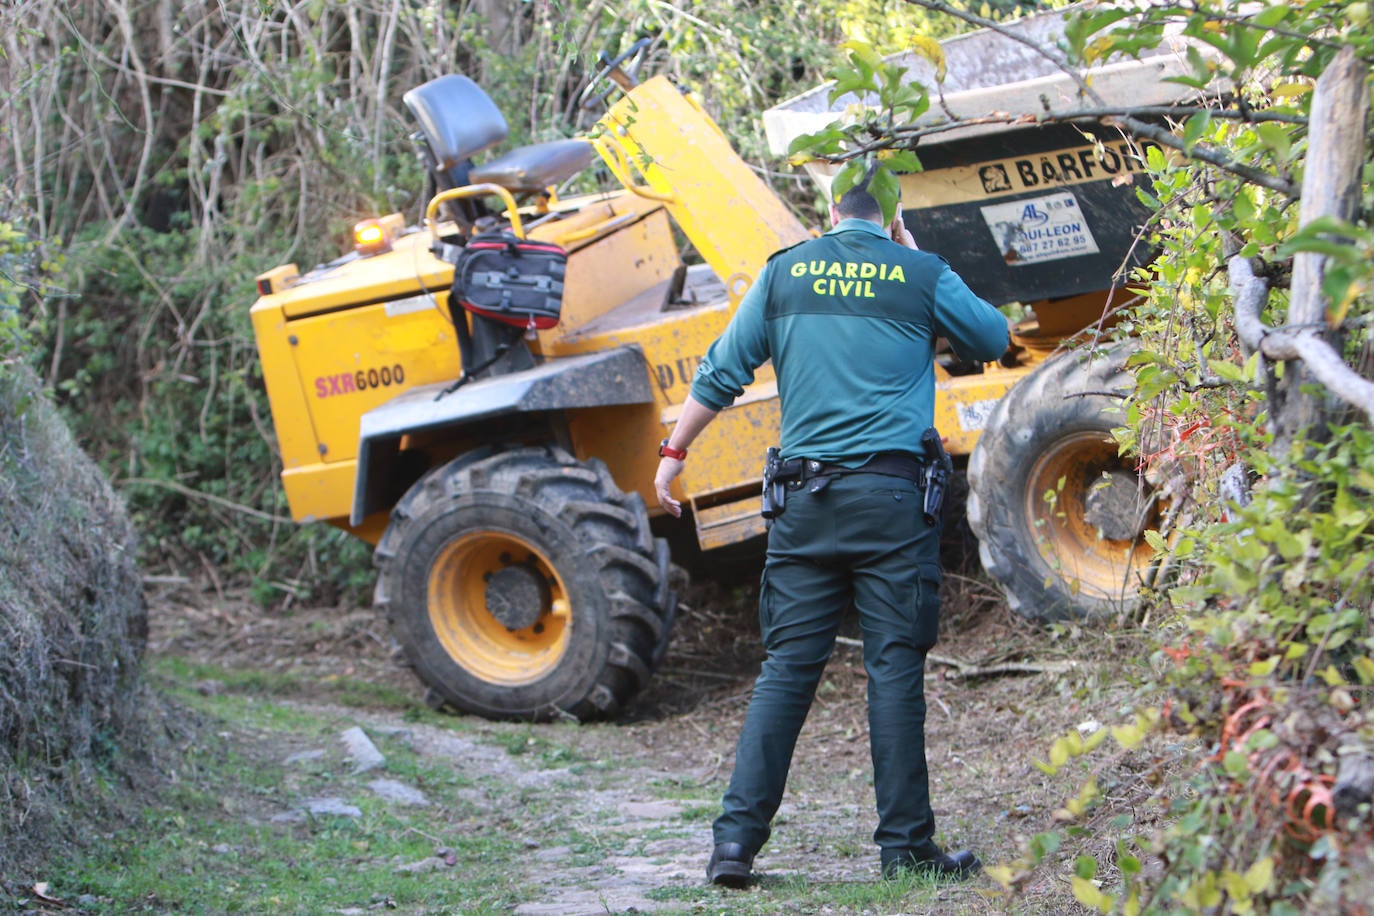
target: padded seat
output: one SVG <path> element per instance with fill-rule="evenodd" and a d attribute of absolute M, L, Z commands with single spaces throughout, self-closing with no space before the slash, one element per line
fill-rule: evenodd
<path fill-rule="evenodd" d="M 592 163 L 595 154 L 591 144 L 585 140 L 570 139 L 547 142 L 516 148 L 482 164 L 472 166 L 468 179 L 473 183 L 491 183 L 505 188 L 513 193 L 530 193 L 539 192 L 573 177 Z"/>

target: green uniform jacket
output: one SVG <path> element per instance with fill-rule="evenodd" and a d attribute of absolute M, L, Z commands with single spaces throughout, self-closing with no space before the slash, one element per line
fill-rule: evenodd
<path fill-rule="evenodd" d="M 756 369 L 771 358 L 776 372 L 781 409 L 781 449 L 783 458 L 804 457 L 856 466 L 875 453 L 895 451 L 920 453 L 919 435 L 934 423 L 934 343 L 944 336 L 962 359 L 986 361 L 1001 357 L 1009 344 L 1006 319 L 998 310 L 974 294 L 940 256 L 899 246 L 875 223 L 860 219 L 844 219 L 823 236 L 775 253 L 744 297 L 734 317 L 698 367 L 690 392 L 695 400 L 716 411 L 731 405 L 753 379 Z"/>

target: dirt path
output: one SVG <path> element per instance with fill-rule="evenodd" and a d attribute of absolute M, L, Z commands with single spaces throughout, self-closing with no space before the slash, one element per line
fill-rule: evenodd
<path fill-rule="evenodd" d="M 466 720 L 463 733 L 405 720 L 403 714 L 327 705 L 307 695 L 292 701 L 323 716 L 354 722 L 367 733 L 397 736 L 421 759 L 450 764 L 469 786 L 460 799 L 468 822 L 511 816 L 512 806 L 529 815 L 524 851 L 507 864 L 525 889 L 515 914 L 576 914 L 676 911 L 672 896 L 701 888 L 711 822 L 732 766 L 733 746 L 759 659 L 751 589 L 696 588 L 690 596 L 677 638 L 654 683 L 621 722 L 589 725 L 512 725 Z M 928 676 L 928 749 L 939 838 L 944 845 L 974 848 L 989 863 L 1016 857 L 1023 837 L 1046 829 L 1073 784 L 1045 778 L 1032 762 L 1047 755 L 1048 739 L 1104 712 L 1084 705 L 1079 696 L 1103 694 L 1083 689 L 1099 677 L 1096 666 L 966 679 L 952 665 L 932 664 Z M 762 880 L 739 898 L 767 912 L 766 899 L 798 878 L 819 885 L 878 880 L 862 664 L 858 647 L 843 640 L 832 659 L 801 740 L 773 839 L 755 863 Z M 154 600 L 153 654 L 286 674 L 303 685 L 343 675 L 422 697 L 423 690 L 394 654 L 384 629 L 371 611 L 303 610 L 266 615 L 232 599 L 167 592 Z M 1072 647 L 1048 645 L 1044 634 L 1018 622 L 976 585 L 959 592 L 938 655 L 984 666 L 1016 661 L 1063 666 Z M 927 912 L 970 913 L 1001 911 L 989 898 L 997 886 L 985 876 L 968 884 L 941 887 Z M 1031 887 L 1016 911 L 1057 913 L 1077 911 L 1065 879 L 1053 876 Z M 581 838 L 577 846 L 548 844 L 555 824 Z M 559 753 L 512 753 L 512 733 L 536 747 Z M 817 912 L 861 912 L 838 905 Z"/>

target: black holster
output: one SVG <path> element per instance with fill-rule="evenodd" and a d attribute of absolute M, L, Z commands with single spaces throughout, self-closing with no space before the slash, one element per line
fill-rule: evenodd
<path fill-rule="evenodd" d="M 780 447 L 769 447 L 766 452 L 763 479 L 761 516 L 770 520 L 784 513 L 786 505 L 786 484 L 778 478 L 781 466 Z"/>
<path fill-rule="evenodd" d="M 924 431 L 921 437 L 921 444 L 925 454 L 925 464 L 926 470 L 924 484 L 923 515 L 928 525 L 935 526 L 941 521 L 941 510 L 953 470 L 952 459 L 944 448 L 940 434 L 934 426 Z"/>

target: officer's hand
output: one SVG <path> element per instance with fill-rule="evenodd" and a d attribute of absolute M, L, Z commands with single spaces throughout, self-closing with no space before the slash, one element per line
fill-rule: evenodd
<path fill-rule="evenodd" d="M 672 482 L 682 471 L 685 465 L 685 461 L 664 456 L 661 460 L 654 481 L 657 498 L 661 506 L 674 517 L 681 517 L 681 503 L 670 495 L 670 489 Z"/>
<path fill-rule="evenodd" d="M 919 250 L 914 237 L 906 227 L 899 209 L 889 229 L 892 240 L 912 250 Z"/>

